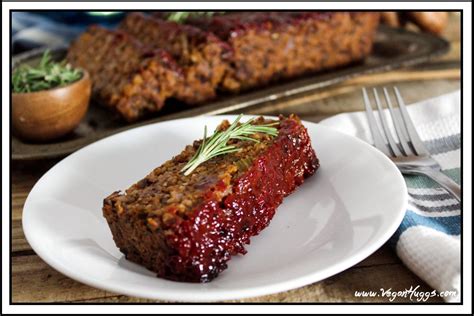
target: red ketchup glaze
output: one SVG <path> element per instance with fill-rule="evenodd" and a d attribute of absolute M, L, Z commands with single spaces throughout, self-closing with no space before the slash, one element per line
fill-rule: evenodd
<path fill-rule="evenodd" d="M 246 253 L 244 245 L 250 243 L 250 237 L 256 235 L 267 226 L 275 213 L 276 208 L 282 203 L 284 197 L 288 195 L 319 167 L 319 162 L 311 146 L 310 140 L 305 128 L 295 120 L 289 119 L 281 123 L 280 131 L 273 143 L 253 164 L 241 177 L 233 181 L 232 192 L 220 202 L 210 198 L 194 211 L 192 217 L 188 219 L 175 224 L 174 234 L 167 236 L 167 242 L 171 249 L 176 249 L 176 253 L 168 257 L 162 277 L 174 280 L 193 282 L 209 282 L 227 267 L 226 263 L 233 255 Z"/>
<path fill-rule="evenodd" d="M 221 38 L 225 40 L 229 40 L 229 38 L 241 36 L 241 35 L 253 30 L 257 32 L 268 31 L 278 32 L 285 29 L 291 25 L 297 25 L 307 20 L 328 20 L 335 13 L 327 11 L 258 11 L 254 12 L 239 12 L 222 15 L 216 15 L 211 18 L 203 18 L 191 19 L 189 23 L 197 25 L 205 29 L 209 29 Z"/>
<path fill-rule="evenodd" d="M 231 54 L 231 47 L 226 43 L 220 40 L 217 36 L 210 32 L 191 26 L 192 25 L 181 24 L 171 21 L 165 21 L 161 19 L 160 15 L 156 15 L 157 19 L 138 13 L 132 13 L 126 16 L 124 22 L 134 28 L 145 23 L 149 25 L 148 33 L 153 25 L 154 36 L 164 38 L 163 42 L 168 42 L 172 43 L 177 38 L 181 38 L 184 42 L 193 41 L 197 47 L 198 44 L 214 43 L 218 44 L 222 50 L 221 54 L 224 58 L 228 58 L 229 54 Z M 179 59 L 182 52 L 179 52 L 179 54 L 175 54 L 174 58 Z"/>

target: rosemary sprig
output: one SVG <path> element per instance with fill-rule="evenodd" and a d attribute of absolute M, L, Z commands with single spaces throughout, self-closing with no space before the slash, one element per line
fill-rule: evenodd
<path fill-rule="evenodd" d="M 217 11 L 189 11 L 191 12 L 183 11 L 179 11 L 175 12 L 172 12 L 167 15 L 167 20 L 172 21 L 179 23 L 181 23 L 185 22 L 188 18 L 197 17 L 210 17 L 216 14 L 223 14 L 223 12 Z"/>
<path fill-rule="evenodd" d="M 236 152 L 242 150 L 235 146 L 227 144 L 229 140 L 234 139 L 248 141 L 259 142 L 259 140 L 249 137 L 257 133 L 262 133 L 270 135 L 274 137 L 278 135 L 278 131 L 274 126 L 279 123 L 277 122 L 259 125 L 254 125 L 254 120 L 251 119 L 244 123 L 238 124 L 243 114 L 240 114 L 236 119 L 226 130 L 222 131 L 216 130 L 213 135 L 207 138 L 207 126 L 204 127 L 204 136 L 200 146 L 195 154 L 181 170 L 186 176 L 193 172 L 199 165 L 217 156 Z"/>
<path fill-rule="evenodd" d="M 82 74 L 80 70 L 72 68 L 70 65 L 64 62 L 53 62 L 49 50 L 46 50 L 43 55 L 39 64 L 35 67 L 30 66 L 25 64 L 18 67 L 13 71 L 12 78 L 12 89 L 14 93 L 21 93 L 32 92 L 49 89 L 66 85 L 75 81 L 81 78 Z"/>

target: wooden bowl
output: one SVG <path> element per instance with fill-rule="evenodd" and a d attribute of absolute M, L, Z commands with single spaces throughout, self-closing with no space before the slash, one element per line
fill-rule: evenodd
<path fill-rule="evenodd" d="M 91 92 L 91 81 L 89 75 L 86 71 L 82 70 L 83 75 L 82 78 L 66 86 L 36 92 L 22 93 L 12 93 L 12 121 L 14 133 L 25 140 L 36 141 L 48 141 L 56 139 L 72 131 L 78 126 L 88 109 Z"/>

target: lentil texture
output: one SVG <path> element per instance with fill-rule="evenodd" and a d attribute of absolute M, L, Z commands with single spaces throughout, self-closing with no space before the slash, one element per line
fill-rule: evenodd
<path fill-rule="evenodd" d="M 139 13 L 131 13 L 126 16 L 119 26 L 120 29 L 128 33 L 142 43 L 151 47 L 164 49 L 170 53 L 182 69 L 184 76 L 184 84 L 177 87 L 176 98 L 189 104 L 197 104 L 212 99 L 216 96 L 216 90 L 218 85 L 221 81 L 228 66 L 226 59 L 231 55 L 230 47 L 216 36 L 211 33 L 189 25 L 185 25 L 159 19 Z"/>
<path fill-rule="evenodd" d="M 72 43 L 68 50 L 67 59 L 70 64 L 88 71 L 93 83 L 92 89 L 93 95 L 100 103 L 107 106 L 117 112 L 127 121 L 135 121 L 149 113 L 159 111 L 164 105 L 165 100 L 175 95 L 177 87 L 183 84 L 183 74 L 171 55 L 163 49 L 153 49 L 142 44 L 125 32 L 118 30 L 110 30 L 97 26 L 91 26 Z"/>
<path fill-rule="evenodd" d="M 189 19 L 187 23 L 214 33 L 231 46 L 233 53 L 229 66 L 229 70 L 223 78 L 221 86 L 224 91 L 236 92 L 265 85 L 279 80 L 338 67 L 359 61 L 370 54 L 379 20 L 379 13 L 373 12 L 326 12 L 320 11 L 298 12 L 265 12 L 241 12 L 222 15 L 216 15 L 210 18 L 199 18 Z"/>

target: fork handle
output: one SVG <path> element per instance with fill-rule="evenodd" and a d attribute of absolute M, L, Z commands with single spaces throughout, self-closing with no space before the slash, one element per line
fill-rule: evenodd
<path fill-rule="evenodd" d="M 461 200 L 461 189 L 459 185 L 453 180 L 449 177 L 440 171 L 434 169 L 430 169 L 426 168 L 427 169 L 416 170 L 418 171 L 412 170 L 413 173 L 417 173 L 422 174 L 430 178 L 436 182 L 440 185 L 455 197 L 456 200 L 460 202 Z"/>

